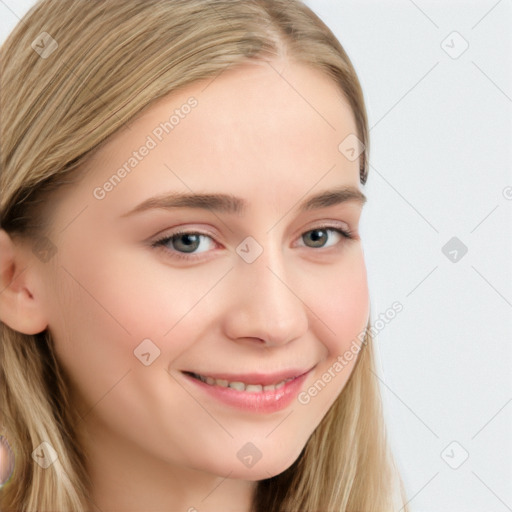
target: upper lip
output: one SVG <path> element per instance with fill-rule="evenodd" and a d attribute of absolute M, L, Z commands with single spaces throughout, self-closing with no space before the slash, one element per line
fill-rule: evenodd
<path fill-rule="evenodd" d="M 244 373 L 234 374 L 197 371 L 183 371 L 183 373 L 192 373 L 200 375 L 204 377 L 211 377 L 220 380 L 226 380 L 230 382 L 242 382 L 246 384 L 251 384 L 256 385 L 260 384 L 264 386 L 267 385 L 276 384 L 284 380 L 298 377 L 310 371 L 312 367 L 305 369 L 289 369 L 273 373 Z"/>

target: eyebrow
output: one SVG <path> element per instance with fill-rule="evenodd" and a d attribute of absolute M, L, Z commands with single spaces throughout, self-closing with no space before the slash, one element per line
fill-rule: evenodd
<path fill-rule="evenodd" d="M 244 199 L 229 194 L 215 193 L 172 193 L 151 197 L 120 217 L 125 217 L 153 209 L 192 208 L 205 209 L 222 213 L 240 215 L 244 213 L 248 204 Z M 351 186 L 342 186 L 323 191 L 312 196 L 300 203 L 298 207 L 299 213 L 332 206 L 347 202 L 355 202 L 363 206 L 367 200 L 366 196 L 356 188 Z"/>

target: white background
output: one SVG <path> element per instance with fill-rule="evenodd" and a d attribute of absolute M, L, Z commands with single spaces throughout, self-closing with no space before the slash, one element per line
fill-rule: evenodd
<path fill-rule="evenodd" d="M 351 58 L 363 86 L 371 130 L 370 155 L 371 168 L 365 192 L 369 200 L 363 212 L 361 228 L 369 279 L 373 322 L 397 300 L 404 309 L 380 331 L 376 339 L 380 379 L 390 439 L 405 482 L 412 512 L 512 512 L 512 50 L 512 1 L 506 0 L 444 2 L 428 0 L 364 1 L 310 0 L 306 2 L 330 26 Z M 0 0 L 0 42 L 4 39 L 33 1 Z M 453 262 L 441 250 L 453 236 L 467 247 L 467 253 Z"/>

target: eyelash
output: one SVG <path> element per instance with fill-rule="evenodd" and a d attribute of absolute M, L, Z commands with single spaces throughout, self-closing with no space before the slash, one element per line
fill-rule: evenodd
<path fill-rule="evenodd" d="M 166 248 L 165 245 L 173 239 L 183 235 L 196 235 L 205 236 L 213 240 L 213 237 L 209 234 L 201 232 L 195 231 L 180 230 L 158 239 L 151 243 L 152 248 L 162 248 L 172 255 L 171 258 L 180 260 L 191 261 L 200 257 L 191 253 L 188 254 Z M 350 229 L 343 229 L 329 225 L 322 225 L 309 230 L 303 233 L 301 236 L 314 231 L 334 231 L 338 233 L 347 240 L 353 240 L 355 237 Z M 322 249 L 322 247 L 316 249 Z"/>

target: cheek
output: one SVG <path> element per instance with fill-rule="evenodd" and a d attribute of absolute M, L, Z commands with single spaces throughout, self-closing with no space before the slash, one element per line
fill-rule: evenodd
<path fill-rule="evenodd" d="M 133 280 L 140 270 L 126 267 L 121 259 L 102 257 L 92 249 L 85 255 L 65 251 L 66 247 L 61 247 L 59 253 L 61 265 L 49 286 L 53 289 L 49 326 L 54 339 L 57 357 L 70 379 L 78 398 L 79 410 L 81 414 L 89 410 L 128 373 L 134 374 L 144 367 L 134 355 L 134 349 L 146 338 L 153 338 L 160 330 L 153 322 L 158 315 L 152 302 L 143 289 L 137 289 L 133 285 Z"/>
<path fill-rule="evenodd" d="M 313 310 L 318 316 L 316 337 L 323 343 L 324 357 L 317 369 L 316 379 L 299 399 L 299 403 L 308 404 L 314 400 L 312 407 L 318 409 L 320 417 L 324 415 L 344 388 L 354 368 L 369 318 L 369 297 L 366 268 L 362 250 L 359 244 L 347 251 L 339 266 L 330 272 L 330 280 L 324 276 L 318 291 L 314 298 L 315 306 Z"/>
<path fill-rule="evenodd" d="M 335 270 L 330 272 L 330 279 L 317 275 L 318 291 L 310 297 L 315 306 L 311 308 L 318 317 L 314 324 L 316 328 L 316 337 L 323 343 L 324 357 L 316 369 L 315 375 L 307 384 L 303 392 L 298 395 L 298 403 L 312 420 L 312 430 L 325 415 L 348 382 L 357 360 L 361 343 L 369 319 L 369 298 L 366 268 L 361 247 L 354 247 L 343 259 Z"/>
<path fill-rule="evenodd" d="M 168 379 L 163 370 L 193 343 L 200 325 L 190 321 L 202 308 L 201 300 L 215 284 L 219 277 L 230 268 L 206 272 L 197 268 L 189 271 L 173 269 L 154 262 L 150 256 L 123 250 L 109 251 L 95 246 L 91 239 L 87 254 L 80 253 L 78 243 L 59 246 L 60 265 L 56 275 L 49 279 L 48 286 L 54 291 L 51 305 L 49 329 L 54 335 L 57 357 L 86 402 L 82 407 L 89 408 L 129 372 L 129 378 L 123 381 L 123 388 L 140 379 L 139 387 L 144 379 L 152 382 L 149 372 L 154 376 L 156 367 Z"/>
<path fill-rule="evenodd" d="M 331 272 L 329 279 L 324 279 L 321 288 L 323 293 L 316 295 L 315 304 L 318 309 L 313 308 L 323 322 L 326 335 L 321 338 L 328 351 L 330 356 L 338 356 L 350 348 L 352 341 L 365 331 L 369 316 L 369 297 L 366 268 L 361 247 L 357 247 L 348 254 L 338 269 Z"/>
<path fill-rule="evenodd" d="M 106 300 L 98 288 L 84 278 L 84 275 L 70 268 L 65 271 L 60 269 L 58 278 L 59 288 L 55 296 L 49 328 L 54 340 L 57 357 L 72 383 L 74 390 L 79 389 L 78 411 L 83 415 L 104 396 L 106 391 L 113 388 L 128 370 L 132 362 L 130 357 L 136 337 L 117 318 L 117 308 L 122 307 L 119 301 L 113 304 Z"/>

